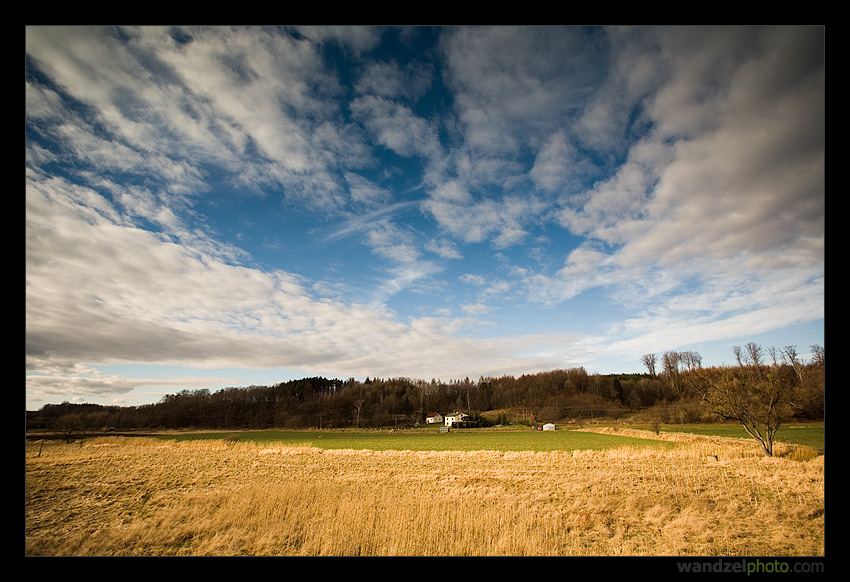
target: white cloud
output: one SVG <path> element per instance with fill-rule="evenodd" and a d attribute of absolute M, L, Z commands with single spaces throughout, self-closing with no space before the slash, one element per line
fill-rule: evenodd
<path fill-rule="evenodd" d="M 474 304 L 465 304 L 460 306 L 464 312 L 470 315 L 481 315 L 486 313 L 490 311 L 490 307 L 484 304 L 480 303 Z"/>
<path fill-rule="evenodd" d="M 332 41 L 359 52 L 369 51 L 377 46 L 380 42 L 380 28 L 352 25 L 348 26 L 336 25 L 328 26 L 299 26 L 295 27 L 299 32 L 318 42 L 327 42 Z"/>
<path fill-rule="evenodd" d="M 465 273 L 459 277 L 460 280 L 469 283 L 479 286 L 485 286 L 486 280 L 483 276 L 469 273 Z"/>
<path fill-rule="evenodd" d="M 450 240 L 440 240 L 432 239 L 426 243 L 426 249 L 430 252 L 434 253 L 443 258 L 450 259 L 461 259 L 463 257 L 456 244 Z"/>
<path fill-rule="evenodd" d="M 345 172 L 345 178 L 353 201 L 371 206 L 386 202 L 390 199 L 391 193 L 385 188 L 379 186 L 373 182 L 362 176 L 353 172 Z"/>
<path fill-rule="evenodd" d="M 432 191 L 430 197 L 422 203 L 423 210 L 427 212 L 454 237 L 466 243 L 477 243 L 490 239 L 496 248 L 508 247 L 526 239 L 528 232 L 526 227 L 539 221 L 546 204 L 532 197 L 506 196 L 499 200 L 485 197 L 476 200 L 464 186 L 455 180 L 441 185 Z"/>
<path fill-rule="evenodd" d="M 398 62 L 369 62 L 364 66 L 364 70 L 356 82 L 355 88 L 360 94 L 373 95 L 389 99 L 402 98 L 408 100 L 416 100 L 431 86 L 433 73 L 430 65 L 419 63 L 410 63 L 402 68 Z"/>
<path fill-rule="evenodd" d="M 749 59 L 727 59 L 729 46 L 745 46 L 754 42 L 747 29 L 687 29 L 662 29 L 656 40 L 670 64 L 665 83 L 660 86 L 648 112 L 660 132 L 651 133 L 632 147 L 627 160 L 610 179 L 581 194 L 565 198 L 559 213 L 561 223 L 572 231 L 612 245 L 615 263 L 629 269 L 651 264 L 686 265 L 691 272 L 706 269 L 716 273 L 717 262 L 746 261 L 750 268 L 776 262 L 776 256 L 799 258 L 811 266 L 822 264 L 822 241 L 824 210 L 823 70 L 802 69 L 797 78 L 788 80 L 786 68 L 773 51 L 757 52 Z M 758 70 L 758 78 L 786 78 L 785 85 L 769 92 L 757 101 L 744 97 L 759 89 L 752 87 L 751 70 Z M 758 39 L 766 43 L 778 43 L 780 53 L 798 45 L 797 35 L 806 36 L 811 30 L 802 27 Z M 695 32 L 707 39 L 688 51 Z M 628 62 L 634 59 L 631 44 L 621 57 Z M 717 91 L 706 95 L 703 87 L 717 85 Z M 804 256 L 799 253 L 800 245 L 813 251 Z M 612 68 L 626 76 L 627 68 Z M 688 136 L 680 141 L 669 136 Z"/>
<path fill-rule="evenodd" d="M 340 121 L 341 112 L 334 100 L 339 89 L 336 78 L 325 69 L 318 46 L 307 40 L 297 40 L 257 27 L 238 28 L 210 27 L 188 29 L 191 42 L 180 44 L 172 40 L 170 29 L 157 27 L 125 28 L 120 39 L 107 28 L 70 27 L 66 28 L 35 27 L 27 33 L 27 52 L 71 94 L 92 108 L 115 138 L 106 141 L 79 120 L 60 126 L 77 159 L 100 171 L 130 171 L 142 176 L 156 176 L 173 188 L 183 183 L 182 194 L 206 189 L 201 181 L 213 165 L 226 170 L 234 182 L 251 186 L 280 187 L 290 199 L 328 210 L 343 205 L 342 182 L 336 172 L 340 165 L 354 169 L 372 161 L 356 128 Z M 76 58 L 62 46 L 68 42 L 84 57 Z"/>
<path fill-rule="evenodd" d="M 426 158 L 439 158 L 442 150 L 435 128 L 426 120 L 418 116 L 408 107 L 384 98 L 370 95 L 356 98 L 350 106 L 356 118 L 362 122 L 375 137 L 376 142 L 404 157 L 419 156 Z"/>
<path fill-rule="evenodd" d="M 552 123 L 559 123 L 583 105 L 601 80 L 602 72 L 600 65 L 601 38 L 579 27 L 507 27 L 454 28 L 449 30 L 443 41 L 443 49 L 446 55 L 448 81 L 453 90 L 460 120 L 463 126 L 467 142 L 473 150 L 513 155 L 521 144 L 536 143 L 540 132 L 552 129 Z"/>
<path fill-rule="evenodd" d="M 598 174 L 598 170 L 591 161 L 580 156 L 575 145 L 569 141 L 565 131 L 560 130 L 553 133 L 543 145 L 537 154 L 532 168 L 529 173 L 537 188 L 554 193 L 570 193 L 582 190 L 588 179 Z"/>

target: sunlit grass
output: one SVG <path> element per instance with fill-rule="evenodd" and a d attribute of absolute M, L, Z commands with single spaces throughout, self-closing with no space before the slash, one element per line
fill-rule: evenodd
<path fill-rule="evenodd" d="M 302 444 L 215 440 L 177 442 L 152 439 L 106 438 L 70 444 L 56 442 L 27 444 L 26 462 L 26 554 L 33 556 L 297 555 L 318 556 L 381 555 L 453 556 L 462 555 L 576 556 L 587 555 L 822 555 L 824 551 L 824 456 L 798 461 L 789 457 L 765 458 L 755 443 L 687 435 L 658 435 L 674 447 L 642 446 L 638 431 L 609 431 L 608 435 L 635 439 L 606 450 L 547 451 L 326 449 Z"/>

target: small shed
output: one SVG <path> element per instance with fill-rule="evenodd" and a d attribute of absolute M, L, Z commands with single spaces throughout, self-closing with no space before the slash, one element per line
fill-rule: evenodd
<path fill-rule="evenodd" d="M 556 430 L 555 426 L 556 425 L 552 423 L 548 423 L 543 425 L 543 430 L 546 431 L 552 431 Z"/>

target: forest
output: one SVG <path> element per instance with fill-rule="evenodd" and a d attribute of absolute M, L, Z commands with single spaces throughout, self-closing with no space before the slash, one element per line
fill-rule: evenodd
<path fill-rule="evenodd" d="M 626 374 L 588 374 L 584 368 L 560 369 L 533 374 L 444 381 L 404 378 L 367 378 L 363 380 L 309 377 L 266 386 L 230 387 L 213 391 L 206 389 L 187 389 L 167 395 L 155 404 L 128 407 L 73 403 L 51 404 L 26 413 L 27 430 L 118 430 L 207 429 L 224 430 L 286 428 L 406 428 L 420 426 L 431 411 L 445 415 L 459 410 L 469 415 L 473 426 L 490 426 L 499 424 L 578 423 L 630 418 L 644 422 L 685 424 L 730 419 L 729 410 L 755 404 L 776 422 L 824 419 L 824 352 L 820 346 L 812 346 L 812 360 L 803 362 L 793 346 L 765 349 L 753 343 L 733 350 L 738 365 L 704 368 L 696 352 L 666 352 L 659 357 L 649 353 L 640 358 L 647 372 Z"/>

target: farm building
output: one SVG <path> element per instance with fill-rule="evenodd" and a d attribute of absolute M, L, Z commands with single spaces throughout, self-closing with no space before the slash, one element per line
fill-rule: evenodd
<path fill-rule="evenodd" d="M 444 418 L 440 413 L 436 412 L 432 412 L 426 416 L 425 421 L 428 424 L 438 424 L 444 422 Z"/>
<path fill-rule="evenodd" d="M 445 425 L 448 426 L 452 426 L 457 425 L 466 421 L 470 416 L 466 414 L 461 412 L 455 412 L 444 417 Z"/>
<path fill-rule="evenodd" d="M 549 430 L 554 431 L 555 429 L 555 425 L 552 423 L 548 423 L 543 425 L 543 430 L 545 431 Z"/>

